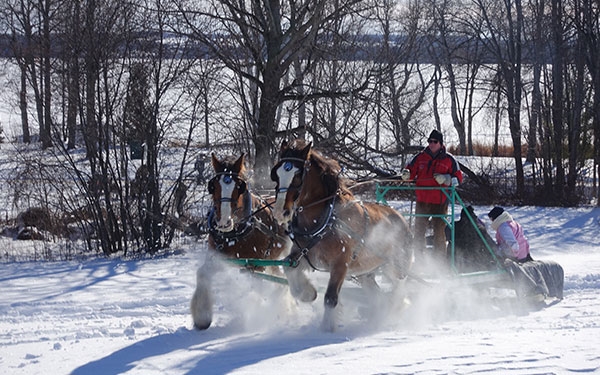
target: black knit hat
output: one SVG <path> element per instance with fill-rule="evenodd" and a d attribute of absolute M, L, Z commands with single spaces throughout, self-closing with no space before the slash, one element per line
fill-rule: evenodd
<path fill-rule="evenodd" d="M 488 217 L 493 221 L 494 220 L 504 212 L 504 209 L 501 207 L 496 206 L 488 213 Z"/>
<path fill-rule="evenodd" d="M 433 140 L 437 140 L 441 143 L 439 144 L 443 144 L 443 134 L 437 130 L 434 129 L 430 134 L 428 138 L 428 140 L 435 139 Z"/>

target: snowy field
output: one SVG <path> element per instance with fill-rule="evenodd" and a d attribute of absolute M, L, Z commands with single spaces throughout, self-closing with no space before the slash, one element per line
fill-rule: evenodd
<path fill-rule="evenodd" d="M 204 262 L 207 250 L 205 242 L 188 237 L 178 238 L 173 254 L 159 258 L 130 261 L 104 259 L 52 262 L 12 262 L 0 264 L 0 366 L 3 374 L 342 374 L 396 374 L 495 373 L 540 374 L 591 373 L 600 371 L 600 214 L 600 210 L 591 208 L 565 209 L 556 208 L 508 207 L 509 211 L 523 224 L 530 239 L 533 258 L 558 261 L 565 269 L 565 294 L 563 300 L 540 309 L 491 306 L 465 293 L 447 298 L 424 287 L 413 304 L 374 311 L 352 283 L 345 283 L 341 298 L 344 314 L 336 333 L 323 333 L 319 328 L 323 307 L 322 293 L 314 304 L 297 304 L 291 300 L 285 287 L 242 274 L 230 267 L 218 275 L 214 287 L 216 302 L 213 325 L 207 331 L 196 331 L 193 327 L 188 305 L 195 286 L 195 269 Z M 324 289 L 324 274 L 314 273 L 309 276 Z M 12 240 L 2 237 L 2 248 L 18 246 Z M 478 207 L 475 212 L 484 217 L 491 207 Z"/>
<path fill-rule="evenodd" d="M 195 285 L 195 272 L 207 256 L 206 242 L 184 236 L 176 239 L 171 253 L 156 259 L 125 260 L 100 258 L 75 261 L 37 262 L 11 261 L 6 259 L 29 259 L 24 253 L 48 259 L 47 247 L 41 243 L 17 241 L 0 236 L 0 360 L 0 374 L 69 374 L 86 375 L 135 374 L 277 374 L 476 374 L 480 373 L 543 374 L 600 373 L 600 208 L 565 208 L 507 207 L 513 216 L 524 225 L 532 246 L 534 259 L 559 261 L 565 271 L 565 293 L 562 302 L 549 301 L 545 308 L 526 308 L 509 304 L 493 305 L 472 290 L 449 295 L 436 288 L 407 284 L 414 291 L 409 306 L 392 300 L 373 306 L 354 284 L 345 282 L 340 299 L 343 309 L 340 326 L 335 333 L 322 332 L 319 327 L 323 311 L 323 295 L 327 275 L 314 272 L 310 276 L 322 290 L 314 304 L 299 304 L 293 301 L 285 287 L 242 274 L 230 266 L 217 275 L 213 289 L 216 301 L 213 325 L 206 331 L 193 330 L 189 304 Z M 8 143 L 18 138 L 20 133 L 15 93 L 3 81 L 4 95 L 0 95 L 0 121 Z M 50 247 L 59 255 L 72 254 L 68 242 L 54 242 Z M 13 217 L 10 203 L 0 207 L 1 217 Z M 484 218 L 491 206 L 475 206 L 476 212 Z M 0 200 L 11 202 L 5 189 L 0 189 Z M 2 174 L 0 183 L 6 184 L 9 174 Z M 11 151 L 10 144 L 1 144 L 0 149 Z"/>

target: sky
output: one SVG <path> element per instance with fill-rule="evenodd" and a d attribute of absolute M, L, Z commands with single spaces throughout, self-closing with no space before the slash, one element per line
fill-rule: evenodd
<path fill-rule="evenodd" d="M 525 227 L 535 259 L 557 261 L 565 270 L 564 300 L 547 299 L 543 306 L 527 306 L 517 302 L 511 289 L 456 287 L 445 288 L 441 278 L 434 288 L 409 281 L 405 284 L 411 298 L 401 301 L 390 299 L 386 305 L 367 297 L 351 282 L 344 282 L 340 299 L 343 309 L 334 333 L 320 330 L 327 273 L 313 272 L 308 275 L 319 290 L 319 297 L 311 304 L 294 302 L 285 286 L 252 277 L 228 264 L 215 277 L 211 288 L 215 298 L 213 324 L 203 332 L 193 328 L 189 305 L 195 286 L 195 270 L 203 264 L 208 252 L 204 239 L 178 236 L 170 253 L 155 259 L 128 260 L 99 258 L 76 261 L 35 262 L 7 261 L 6 256 L 29 251 L 41 251 L 41 245 L 0 237 L 3 253 L 0 277 L 0 366 L 6 374 L 405 374 L 463 374 L 484 373 L 545 374 L 592 373 L 600 371 L 600 255 L 597 237 L 600 227 L 600 208 L 567 208 L 505 207 Z M 476 213 L 484 217 L 491 207 L 474 206 Z"/>

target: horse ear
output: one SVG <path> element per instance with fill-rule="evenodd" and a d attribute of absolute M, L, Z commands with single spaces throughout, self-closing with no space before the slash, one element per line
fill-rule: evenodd
<path fill-rule="evenodd" d="M 302 151 L 301 153 L 304 160 L 308 160 L 308 156 L 311 150 L 312 146 L 312 142 L 310 142 Z"/>
<path fill-rule="evenodd" d="M 240 157 L 238 158 L 234 164 L 234 166 L 235 170 L 239 173 L 242 172 L 243 166 L 244 168 L 245 153 L 242 153 Z"/>
<path fill-rule="evenodd" d="M 221 163 L 217 158 L 214 152 L 212 153 L 211 154 L 211 161 L 213 168 L 215 171 L 219 171 L 221 167 Z"/>
<path fill-rule="evenodd" d="M 284 150 L 288 148 L 288 142 L 287 140 L 283 140 L 281 145 L 280 148 L 280 153 L 281 155 L 284 151 Z"/>

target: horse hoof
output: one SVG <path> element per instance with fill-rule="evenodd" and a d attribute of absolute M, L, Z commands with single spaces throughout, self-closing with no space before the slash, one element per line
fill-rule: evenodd
<path fill-rule="evenodd" d="M 199 314 L 197 313 L 193 313 L 192 316 L 194 325 L 194 329 L 195 328 L 199 330 L 205 330 L 209 328 L 212 322 L 212 314 L 210 313 L 205 313 L 207 312 Z"/>
<path fill-rule="evenodd" d="M 190 309 L 194 325 L 194 327 L 200 330 L 205 330 L 211 325 L 213 313 L 212 310 L 212 299 L 209 293 L 201 288 L 197 288 L 192 298 L 190 305 Z"/>
<path fill-rule="evenodd" d="M 336 318 L 336 313 L 334 309 L 326 307 L 325 310 L 322 322 L 320 328 L 322 331 L 331 333 L 335 332 L 337 327 Z"/>
<path fill-rule="evenodd" d="M 300 301 L 305 302 L 313 302 L 317 297 L 317 292 L 315 288 L 311 287 L 312 288 L 307 288 L 303 291 L 299 297 Z"/>
<path fill-rule="evenodd" d="M 206 322 L 194 322 L 194 328 L 198 330 L 205 330 L 209 328 L 211 324 L 211 322 L 210 320 Z"/>

